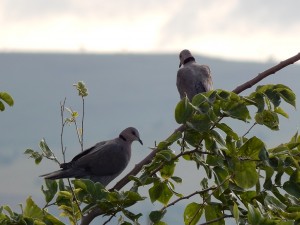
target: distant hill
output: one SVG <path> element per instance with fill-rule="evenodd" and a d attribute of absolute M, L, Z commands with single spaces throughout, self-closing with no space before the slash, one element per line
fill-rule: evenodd
<path fill-rule="evenodd" d="M 122 129 L 128 126 L 134 126 L 139 129 L 144 146 L 134 145 L 133 159 L 126 172 L 138 161 L 147 155 L 150 150 L 146 148 L 154 145 L 155 141 L 159 141 L 167 137 L 177 126 L 173 116 L 175 107 L 180 98 L 176 88 L 176 74 L 179 62 L 177 55 L 159 54 L 114 54 L 108 55 L 86 54 L 57 54 L 1 53 L 0 58 L 0 91 L 8 91 L 15 98 L 15 106 L 0 113 L 0 122 L 1 126 L 0 137 L 0 182 L 6 185 L 0 189 L 0 205 L 6 204 L 15 205 L 25 201 L 26 196 L 31 195 L 37 198 L 41 196 L 39 189 L 43 181 L 38 175 L 57 168 L 54 164 L 47 162 L 42 162 L 40 166 L 35 166 L 32 160 L 28 160 L 24 157 L 23 153 L 26 148 L 33 148 L 37 149 L 39 140 L 44 137 L 50 146 L 60 157 L 60 102 L 66 97 L 66 105 L 74 110 L 80 110 L 81 102 L 72 84 L 81 80 L 85 82 L 89 90 L 90 95 L 86 98 L 85 140 L 85 148 L 99 141 L 115 137 Z M 196 60 L 211 67 L 215 88 L 230 90 L 254 77 L 260 72 L 276 64 L 273 63 L 239 62 L 196 56 Z M 249 135 L 257 135 L 272 146 L 288 139 L 297 131 L 299 124 L 299 113 L 288 106 L 287 110 L 290 114 L 290 120 L 281 118 L 281 132 L 272 132 L 264 128 L 255 128 Z M 292 88 L 299 97 L 300 65 L 292 65 L 287 68 L 263 80 L 261 84 L 272 83 L 282 83 Z M 70 127 L 66 129 L 65 138 L 69 160 L 79 152 L 79 146 L 76 140 L 74 128 Z M 195 168 L 185 167 L 183 171 L 178 171 L 179 175 Z M 234 126 L 238 128 L 242 122 L 235 122 Z M 242 94 L 248 94 L 254 88 Z M 246 130 L 240 130 L 241 135 Z"/>

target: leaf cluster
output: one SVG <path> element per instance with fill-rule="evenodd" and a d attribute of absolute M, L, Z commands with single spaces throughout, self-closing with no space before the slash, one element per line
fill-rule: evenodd
<path fill-rule="evenodd" d="M 280 106 L 282 100 L 295 107 L 295 96 L 291 89 L 281 84 L 279 85 L 266 85 L 257 87 L 256 91 L 247 96 L 240 96 L 234 93 L 222 90 L 217 90 L 196 95 L 191 102 L 186 98 L 182 99 L 177 105 L 175 111 L 175 120 L 186 128 L 181 132 L 176 132 L 167 139 L 156 146 L 158 152 L 150 164 L 144 167 L 144 173 L 139 177 L 135 177 L 134 191 L 140 186 L 150 185 L 149 196 L 152 202 L 159 202 L 163 204 L 162 210 L 150 212 L 150 219 L 155 224 L 164 223 L 163 218 L 167 213 L 167 209 L 182 200 L 193 197 L 193 201 L 186 206 L 183 217 L 185 224 L 197 224 L 200 218 L 204 216 L 207 222 L 215 222 L 212 224 L 225 224 L 225 218 L 231 217 L 235 218 L 237 224 L 278 224 L 283 220 L 285 225 L 298 221 L 299 208 L 297 207 L 299 195 L 298 184 L 299 164 L 299 144 L 300 139 L 297 134 L 287 143 L 272 149 L 267 149 L 265 143 L 256 136 L 248 138 L 244 135 L 240 135 L 236 132 L 226 123 L 221 123 L 224 117 L 242 121 L 247 123 L 254 119 L 254 125 L 262 125 L 272 130 L 279 130 L 279 115 L 289 117 Z M 198 169 L 203 171 L 206 175 L 192 194 L 185 196 L 175 191 L 175 183 L 180 183 L 185 179 L 175 176 L 175 168 L 179 160 L 195 163 Z M 255 115 L 250 115 L 250 107 L 256 107 Z M 173 149 L 177 147 L 181 150 L 177 155 Z M 259 223 L 255 218 L 259 216 Z"/>
<path fill-rule="evenodd" d="M 223 90 L 216 90 L 196 95 L 190 102 L 186 97 L 178 103 L 175 109 L 175 121 L 184 128 L 175 132 L 168 138 L 152 148 L 157 152 L 151 162 L 143 167 L 142 173 L 137 176 L 131 176 L 132 185 L 129 191 L 108 190 L 99 183 L 94 183 L 89 180 L 74 180 L 66 186 L 62 180 L 56 181 L 46 180 L 42 190 L 45 197 L 45 206 L 41 210 L 30 198 L 26 203 L 25 210 L 20 214 L 15 213 L 7 206 L 2 206 L 0 210 L 0 221 L 4 224 L 52 224 L 56 218 L 47 212 L 48 207 L 55 205 L 61 212 L 60 216 L 68 218 L 71 224 L 76 224 L 85 217 L 96 210 L 98 214 L 109 217 L 108 222 L 113 217 L 120 215 L 119 224 L 139 224 L 140 212 L 132 212 L 131 206 L 141 204 L 147 199 L 139 194 L 141 186 L 148 188 L 149 200 L 154 204 L 160 205 L 161 209 L 152 211 L 149 215 L 151 222 L 156 225 L 162 225 L 166 224 L 164 217 L 168 214 L 168 209 L 185 200 L 187 201 L 183 214 L 182 223 L 191 225 L 198 224 L 201 218 L 205 220 L 207 224 L 225 224 L 227 218 L 233 218 L 237 224 L 264 224 L 269 225 L 274 224 L 285 225 L 300 224 L 300 169 L 299 165 L 300 155 L 300 137 L 297 132 L 288 142 L 270 149 L 262 140 L 255 136 L 248 137 L 249 131 L 256 126 L 263 126 L 276 132 L 279 128 L 279 120 L 280 116 L 288 118 L 288 115 L 280 106 L 283 101 L 295 108 L 295 95 L 291 89 L 282 84 L 258 86 L 254 92 L 247 96 L 240 96 L 235 93 Z M 189 164 L 196 164 L 195 169 L 204 176 L 191 194 L 180 194 L 176 189 L 178 185 L 189 185 L 184 182 L 185 177 L 180 177 L 175 173 L 179 161 Z M 44 157 L 59 163 L 43 138 L 39 145 L 41 152 L 28 149 L 24 152 L 36 161 L 38 165 Z M 240 134 L 229 125 L 231 120 L 238 120 L 244 127 L 249 127 L 250 122 L 254 123 L 245 134 Z M 79 116 L 70 111 L 72 118 Z M 229 122 L 222 122 L 225 117 Z M 250 108 L 255 109 L 253 114 Z"/>

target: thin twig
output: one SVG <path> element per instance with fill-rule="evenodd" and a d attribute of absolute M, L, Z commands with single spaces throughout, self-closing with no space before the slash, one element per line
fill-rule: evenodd
<path fill-rule="evenodd" d="M 62 156 L 63 154 L 63 158 L 64 164 L 66 161 L 65 156 L 66 148 L 63 143 L 63 138 L 64 128 L 66 123 L 64 119 L 64 115 L 65 107 L 66 97 L 63 102 L 64 103 L 60 103 L 61 113 L 61 133 L 60 137 Z M 74 192 L 69 178 L 67 178 L 71 191 L 72 195 L 75 200 L 77 206 L 80 212 L 81 216 L 83 215 L 78 201 Z"/>
<path fill-rule="evenodd" d="M 83 214 L 81 210 L 80 206 L 75 194 L 72 186 L 71 185 L 70 179 L 68 178 L 67 178 L 69 186 L 70 186 L 71 191 L 73 198 L 74 199 L 77 206 L 81 215 L 82 218 Z"/>
<path fill-rule="evenodd" d="M 85 150 L 84 149 L 83 143 L 84 139 L 83 141 L 84 133 L 84 124 L 85 108 L 85 103 L 83 95 L 82 97 L 82 112 L 81 127 L 81 151 Z"/>
<path fill-rule="evenodd" d="M 113 215 L 111 215 L 109 219 L 102 224 L 104 225 L 109 224 L 107 223 L 111 221 L 111 219 L 115 216 L 115 212 Z"/>
<path fill-rule="evenodd" d="M 257 125 L 256 121 L 247 131 L 242 137 L 245 137 L 251 130 L 255 125 Z"/>
<path fill-rule="evenodd" d="M 175 200 L 162 208 L 160 211 L 162 211 L 166 209 L 171 206 L 175 205 L 178 202 L 183 200 L 188 199 L 195 195 L 200 194 L 202 194 L 211 190 L 213 190 L 217 188 L 218 187 L 211 187 L 200 191 L 196 191 L 193 193 L 192 193 L 189 195 L 181 197 Z"/>
<path fill-rule="evenodd" d="M 65 156 L 65 152 L 63 140 L 64 126 L 65 128 L 64 113 L 65 107 L 66 97 L 63 102 L 64 103 L 60 103 L 61 119 L 61 133 L 60 135 L 61 149 L 63 157 L 64 164 L 66 161 Z"/>
<path fill-rule="evenodd" d="M 82 148 L 82 143 L 81 134 L 82 136 L 81 131 L 80 133 L 75 117 L 74 119 L 74 123 L 75 127 L 78 140 L 79 143 Z"/>

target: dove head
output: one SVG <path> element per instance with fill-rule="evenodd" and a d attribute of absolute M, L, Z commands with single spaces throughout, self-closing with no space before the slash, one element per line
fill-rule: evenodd
<path fill-rule="evenodd" d="M 124 140 L 131 143 L 134 141 L 139 141 L 143 146 L 143 143 L 140 138 L 139 133 L 137 129 L 133 127 L 129 127 L 127 128 L 120 133 L 119 137 Z"/>
<path fill-rule="evenodd" d="M 186 49 L 185 49 L 181 51 L 179 55 L 180 65 L 179 63 L 179 68 L 186 63 L 190 61 L 195 61 L 195 59 L 192 55 L 190 51 Z"/>

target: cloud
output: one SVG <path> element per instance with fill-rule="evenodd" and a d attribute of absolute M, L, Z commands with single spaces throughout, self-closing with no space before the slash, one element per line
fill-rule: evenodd
<path fill-rule="evenodd" d="M 160 8 L 162 9 L 168 6 L 172 2 L 168 0 L 161 3 L 159 0 L 150 1 L 134 0 L 119 0 L 115 1 L 99 0 L 79 1 L 81 0 L 53 0 L 49 1 L 31 0 L 24 1 L 22 0 L 3 0 L 1 4 L 3 17 L 12 21 L 38 19 L 42 19 L 60 16 L 64 17 L 67 15 L 74 17 L 85 19 L 88 18 L 95 18 L 115 21 L 121 18 L 131 20 L 152 12 Z"/>
<path fill-rule="evenodd" d="M 275 29 L 279 31 L 284 31 L 294 27 L 296 24 L 299 28 L 300 20 L 300 16 L 299 11 L 300 5 L 300 1 L 296 0 L 290 0 L 289 2 L 285 2 L 278 0 L 268 0 L 264 1 L 254 0 L 252 1 L 237 1 L 236 7 L 232 11 L 230 19 L 231 20 L 237 19 L 239 21 L 266 29 Z"/>
<path fill-rule="evenodd" d="M 16 49 L 55 49 L 76 51 L 81 45 L 88 50 L 99 51 L 120 51 L 124 50 L 145 52 L 154 51 L 178 51 L 182 48 L 190 48 L 197 49 L 199 53 L 205 53 L 227 57 L 231 55 L 235 58 L 243 54 L 252 55 L 251 58 L 266 56 L 271 49 L 279 54 L 300 45 L 297 36 L 299 36 L 300 16 L 298 12 L 300 1 L 292 0 L 287 4 L 279 0 L 251 1 L 228 0 L 224 1 L 216 0 L 181 0 L 175 1 L 167 0 L 162 2 L 158 0 L 118 0 L 114 1 L 100 0 L 54 0 L 50 1 L 30 0 L 3 0 L 0 4 L 1 48 Z"/>

